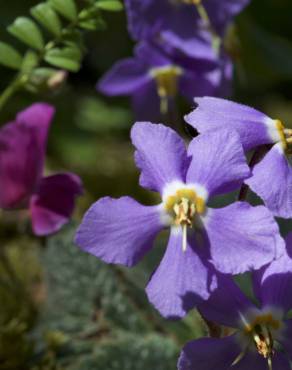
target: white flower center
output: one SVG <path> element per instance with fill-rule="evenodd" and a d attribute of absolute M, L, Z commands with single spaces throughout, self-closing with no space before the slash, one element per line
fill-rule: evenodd
<path fill-rule="evenodd" d="M 195 190 L 187 188 L 181 188 L 176 190 L 176 192 L 171 195 L 166 196 L 163 203 L 164 209 L 171 219 L 172 224 L 175 226 L 181 227 L 183 236 L 182 247 L 183 251 L 186 251 L 187 245 L 187 229 L 193 227 L 194 221 L 196 214 L 201 214 L 205 212 L 205 202 L 203 198 L 199 197 Z"/>

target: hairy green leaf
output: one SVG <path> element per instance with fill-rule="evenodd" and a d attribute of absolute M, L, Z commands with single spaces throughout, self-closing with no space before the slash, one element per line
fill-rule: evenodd
<path fill-rule="evenodd" d="M 24 43 L 33 48 L 40 50 L 44 48 L 44 42 L 42 34 L 37 25 L 30 19 L 26 17 L 18 17 L 8 28 L 8 32 Z"/>
<path fill-rule="evenodd" d="M 123 9 L 123 5 L 120 1 L 116 0 L 101 0 L 97 2 L 96 1 L 96 6 L 100 9 L 108 11 L 119 11 Z"/>
<path fill-rule="evenodd" d="M 22 57 L 18 51 L 16 50 L 11 46 L 3 42 L 0 42 L 0 64 L 13 69 L 18 69 L 21 67 L 22 61 Z"/>
<path fill-rule="evenodd" d="M 44 60 L 48 63 L 52 65 L 72 72 L 76 72 L 80 69 L 81 53 L 79 49 L 74 47 L 66 47 L 64 48 L 55 48 L 48 51 L 45 55 Z"/>
<path fill-rule="evenodd" d="M 30 9 L 31 13 L 36 20 L 52 33 L 57 36 L 59 36 L 61 32 L 62 28 L 62 26 L 59 18 L 55 11 L 52 8 L 48 3 L 41 3 Z"/>
<path fill-rule="evenodd" d="M 72 21 L 76 20 L 77 18 L 77 8 L 74 0 L 49 0 L 49 4 L 57 11 L 63 16 L 68 19 Z"/>

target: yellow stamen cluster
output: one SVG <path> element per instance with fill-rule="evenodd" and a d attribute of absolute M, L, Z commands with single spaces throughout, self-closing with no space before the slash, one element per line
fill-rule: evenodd
<path fill-rule="evenodd" d="M 272 314 L 273 313 L 267 313 L 260 315 L 256 316 L 254 320 L 252 322 L 245 325 L 245 332 L 249 333 L 253 331 L 255 327 L 263 325 L 268 326 L 272 329 L 277 330 L 279 329 L 281 325 L 280 321 L 274 318 Z"/>
<path fill-rule="evenodd" d="M 291 153 L 292 137 L 292 129 L 288 129 L 284 127 L 283 123 L 279 120 L 275 120 L 275 124 L 280 137 L 280 142 L 282 143 L 284 150 L 288 152 L 289 153 Z"/>
<path fill-rule="evenodd" d="M 202 0 L 181 0 L 183 3 L 193 5 L 198 5 L 200 4 Z"/>
<path fill-rule="evenodd" d="M 274 353 L 274 343 L 273 339 L 272 332 L 280 329 L 281 325 L 280 321 L 274 318 L 271 313 L 267 313 L 262 315 L 258 315 L 252 322 L 245 324 L 244 330 L 245 334 L 249 336 L 253 342 L 259 354 L 264 357 L 268 361 L 268 365 L 270 370 L 272 369 L 272 357 Z"/>
<path fill-rule="evenodd" d="M 181 189 L 177 190 L 175 194 L 168 197 L 165 203 L 165 208 L 167 212 L 173 220 L 173 224 L 177 226 L 181 226 L 183 234 L 183 241 L 182 248 L 184 252 L 186 250 L 187 242 L 187 228 L 192 227 L 194 222 L 194 218 L 196 213 L 201 214 L 205 211 L 205 203 L 203 199 L 197 196 L 194 190 L 188 189 Z"/>
<path fill-rule="evenodd" d="M 168 110 L 168 104 L 167 99 L 175 97 L 177 93 L 178 79 L 182 74 L 182 70 L 180 67 L 169 65 L 171 66 L 159 67 L 153 68 L 150 73 L 153 78 L 155 79 L 157 87 L 157 92 L 161 100 L 161 113 L 165 114 Z"/>

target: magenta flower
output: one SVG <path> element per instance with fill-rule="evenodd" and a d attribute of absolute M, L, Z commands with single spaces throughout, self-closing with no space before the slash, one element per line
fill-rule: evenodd
<path fill-rule="evenodd" d="M 43 171 L 48 132 L 54 113 L 54 108 L 48 104 L 40 103 L 36 103 L 31 106 L 17 115 L 15 121 L 9 123 L 0 129 L 0 208 L 9 209 L 28 208 L 31 215 L 33 232 L 37 235 L 47 235 L 57 231 L 67 222 L 73 212 L 75 197 L 81 194 L 82 190 L 82 186 L 79 177 L 71 173 L 62 173 L 47 177 L 43 177 Z"/>
<path fill-rule="evenodd" d="M 287 250 L 282 257 L 272 263 L 266 268 L 254 273 L 254 292 L 259 303 L 257 306 L 247 298 L 233 281 L 231 277 L 221 276 L 218 280 L 218 287 L 207 301 L 199 307 L 205 317 L 213 322 L 232 328 L 234 334 L 220 339 L 210 338 L 204 338 L 193 341 L 187 344 L 182 351 L 178 364 L 178 370 L 191 370 L 195 369 L 206 370 L 266 370 L 270 369 L 277 370 L 291 370 L 289 359 L 292 360 L 292 320 L 288 318 L 288 313 L 292 308 L 292 297 L 290 293 L 292 288 L 292 262 L 291 258 L 292 250 L 292 232 L 286 239 L 286 246 Z"/>
<path fill-rule="evenodd" d="M 195 98 L 198 107 L 191 113 L 185 117 L 186 121 L 200 132 L 209 132 L 216 128 L 224 126 L 224 127 L 237 130 L 240 136 L 244 149 L 247 151 L 260 145 L 267 144 L 272 144 L 271 148 L 261 161 L 252 168 L 252 176 L 246 182 L 252 190 L 262 198 L 266 206 L 272 211 L 275 216 L 286 218 L 292 218 L 292 170 L 289 160 L 291 155 L 292 135 L 292 129 L 286 129 L 280 120 L 270 118 L 264 114 L 252 108 L 226 100 L 211 97 Z"/>
<path fill-rule="evenodd" d="M 149 39 L 155 37 L 162 39 L 164 42 L 177 48 L 189 55 L 193 57 L 196 52 L 196 38 L 201 34 L 204 27 L 204 23 L 199 15 L 196 5 L 199 1 L 195 0 L 126 0 L 125 4 L 127 12 L 129 32 L 135 40 Z M 250 0 L 203 0 L 202 3 L 207 12 L 214 30 L 221 35 L 223 35 L 227 27 L 236 15 L 248 4 Z"/>
<path fill-rule="evenodd" d="M 278 232 L 278 226 L 268 210 L 264 206 L 253 207 L 243 202 L 238 202 L 220 209 L 211 209 L 206 205 L 210 197 L 227 192 L 239 186 L 250 174 L 238 136 L 234 131 L 217 130 L 207 135 L 201 135 L 191 142 L 187 152 L 184 142 L 173 130 L 162 125 L 142 122 L 134 125 L 131 133 L 132 141 L 136 149 L 135 158 L 137 166 L 141 170 L 140 185 L 146 188 L 160 193 L 162 200 L 159 205 L 145 207 L 129 197 L 114 199 L 105 197 L 93 204 L 86 214 L 77 232 L 75 241 L 79 247 L 108 263 L 112 263 L 133 266 L 151 249 L 156 235 L 165 228 L 170 228 L 170 236 L 163 259 L 151 278 L 146 290 L 149 299 L 164 317 L 180 317 L 201 300 L 209 297 L 210 291 L 216 287 L 212 266 L 225 273 L 238 273 L 253 269 L 258 269 L 278 256 L 283 247 L 283 242 Z M 181 304 L 184 296 L 185 303 Z"/>
<path fill-rule="evenodd" d="M 195 95 L 203 95 L 207 94 L 218 95 L 222 95 L 223 91 L 228 90 L 232 74 L 232 66 L 230 61 L 227 57 L 223 57 L 219 60 L 214 54 L 210 46 L 203 42 L 198 41 L 196 47 L 197 58 L 189 58 L 171 48 L 163 49 L 159 46 L 145 42 L 140 43 L 135 49 L 135 53 L 134 57 L 125 59 L 118 62 L 102 77 L 97 86 L 98 90 L 104 94 L 110 96 L 117 96 L 122 95 L 131 97 L 133 106 L 136 116 L 139 120 L 158 119 L 162 113 L 166 113 L 169 107 L 173 104 L 175 97 L 179 94 L 185 97 L 191 101 Z"/>

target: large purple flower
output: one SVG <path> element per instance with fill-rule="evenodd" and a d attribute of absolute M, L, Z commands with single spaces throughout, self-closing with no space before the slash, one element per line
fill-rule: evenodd
<path fill-rule="evenodd" d="M 292 218 L 292 169 L 289 163 L 289 157 L 291 156 L 292 134 L 292 130 L 285 128 L 280 120 L 270 118 L 264 114 L 252 108 L 226 100 L 212 97 L 195 98 L 198 107 L 191 113 L 185 117 L 186 121 L 200 132 L 207 132 L 222 126 L 232 129 L 236 129 L 240 136 L 243 145 L 246 151 L 264 144 L 272 144 L 272 147 L 260 162 L 253 167 L 253 176 L 246 181 L 250 188 L 263 199 L 266 206 L 272 211 L 274 215 L 285 218 Z"/>
<path fill-rule="evenodd" d="M 126 0 L 125 3 L 127 12 L 129 32 L 135 40 L 146 39 L 156 37 L 163 40 L 167 44 L 175 46 L 187 54 L 193 56 L 196 51 L 196 39 L 204 27 L 204 23 L 200 16 L 196 4 L 200 2 L 196 0 Z M 232 20 L 249 2 L 249 0 L 202 0 L 202 3 L 209 17 L 213 29 L 222 36 L 227 26 Z"/>
<path fill-rule="evenodd" d="M 234 334 L 220 339 L 210 338 L 205 338 L 193 341 L 187 344 L 182 351 L 178 364 L 178 370 L 191 370 L 195 369 L 206 370 L 254 370 L 291 370 L 289 360 L 292 360 L 292 320 L 288 318 L 288 313 L 292 308 L 292 262 L 291 258 L 292 250 L 292 232 L 286 239 L 287 250 L 283 256 L 272 263 L 266 268 L 254 273 L 254 291 L 259 304 L 255 305 L 245 296 L 229 276 L 221 276 L 218 280 L 218 287 L 207 301 L 199 307 L 205 317 L 213 322 L 235 329 Z"/>
<path fill-rule="evenodd" d="M 123 197 L 119 199 L 103 198 L 93 204 L 86 214 L 77 232 L 76 242 L 79 247 L 108 263 L 112 263 L 133 266 L 150 250 L 157 234 L 164 228 L 170 228 L 170 237 L 163 259 L 151 278 L 146 290 L 150 300 L 165 317 L 180 317 L 202 299 L 208 299 L 211 290 L 216 287 L 211 265 L 225 273 L 238 273 L 253 269 L 257 269 L 277 257 L 283 247 L 283 242 L 278 232 L 278 226 L 268 210 L 264 206 L 253 207 L 243 202 L 238 202 L 220 209 L 212 209 L 207 206 L 208 199 L 215 195 L 225 193 L 239 186 L 243 180 L 250 175 L 238 136 L 234 131 L 217 130 L 207 135 L 201 135 L 190 143 L 187 152 L 183 140 L 172 130 L 162 125 L 141 122 L 134 125 L 131 133 L 132 141 L 136 148 L 135 161 L 141 171 L 140 185 L 146 188 L 160 193 L 163 202 L 155 206 L 142 206 L 131 198 Z M 186 298 L 182 306 L 182 297 Z"/>
<path fill-rule="evenodd" d="M 105 75 L 99 82 L 97 87 L 99 91 L 106 95 L 113 96 L 122 95 L 131 96 L 134 109 L 139 120 L 150 119 L 158 119 L 161 113 L 165 113 L 173 102 L 178 93 L 190 100 L 196 95 L 203 95 L 207 94 L 220 95 L 226 90 L 231 79 L 232 71 L 232 66 L 227 56 L 223 57 L 218 61 L 210 46 L 198 41 L 196 50 L 198 54 L 196 59 L 192 59 L 183 55 L 172 48 L 163 49 L 156 44 L 151 44 L 147 42 L 142 42 L 135 49 L 135 57 L 118 61 Z"/>
<path fill-rule="evenodd" d="M 43 171 L 48 131 L 54 114 L 54 108 L 48 104 L 40 103 L 36 103 L 31 106 L 17 115 L 15 121 L 6 124 L 0 131 L 0 208 L 7 209 L 27 208 L 30 210 L 33 230 L 36 235 L 47 235 L 58 230 L 67 222 L 73 211 L 75 197 L 81 193 L 82 189 L 81 182 L 78 176 L 71 173 L 62 173 L 47 177 L 43 177 Z"/>

